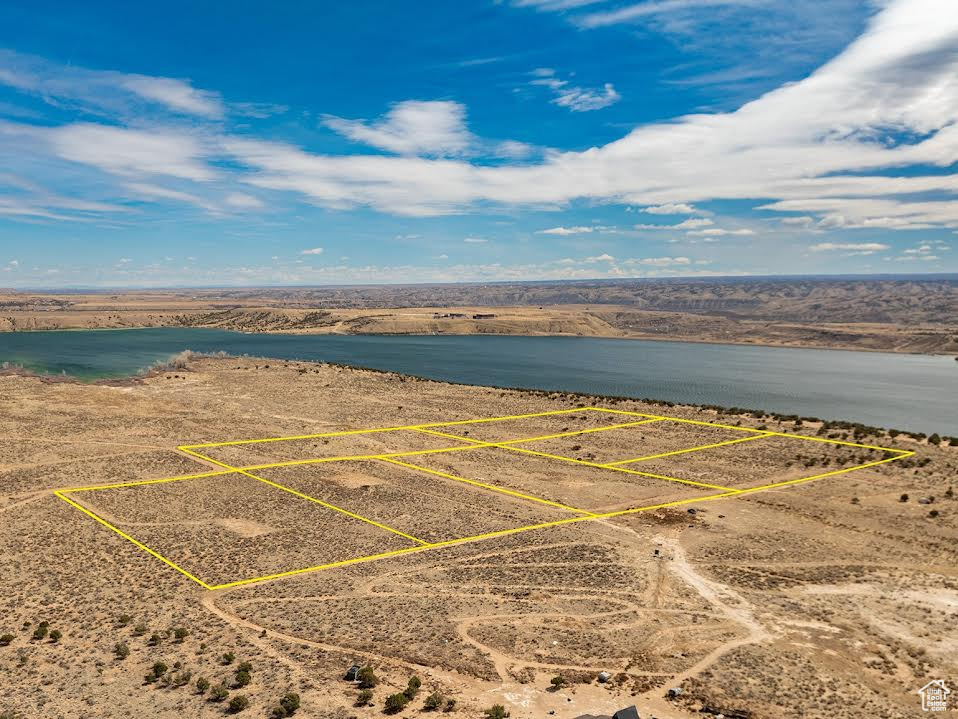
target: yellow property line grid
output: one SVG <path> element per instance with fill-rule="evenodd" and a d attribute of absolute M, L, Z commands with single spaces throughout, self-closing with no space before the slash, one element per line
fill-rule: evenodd
<path fill-rule="evenodd" d="M 176 448 L 198 460 L 223 467 L 219 470 L 174 477 L 59 489 L 53 492 L 57 497 L 208 590 L 223 589 L 328 569 L 353 565 L 425 550 L 474 542 L 566 524 L 610 518 L 647 511 L 753 493 L 817 480 L 887 463 L 913 455 L 913 451 L 694 420 L 595 407 L 580 408 L 509 416 L 295 436 L 183 445 Z M 182 481 L 231 474 L 243 475 L 406 539 L 412 546 L 400 549 L 235 581 L 211 585 L 123 531 L 67 495 L 75 493 Z M 251 473 L 250 470 L 331 461 L 349 461 L 354 460 L 377 460 L 563 510 L 578 516 L 437 542 L 428 542 L 376 521 Z M 481 449 L 485 447 L 504 449 L 554 460 L 573 463 L 722 491 L 715 494 L 608 512 L 592 512 L 519 492 L 431 469 L 396 459 L 413 455 Z M 769 437 L 781 437 L 868 449 L 895 454 L 890 457 L 816 475 L 741 489 L 737 489 L 626 469 L 620 465 L 736 444 Z M 512 445 L 624 428 L 660 421 L 669 421 L 749 432 L 747 437 L 602 464 L 530 450 Z M 301 460 L 243 467 L 234 467 L 195 451 L 200 448 L 307 439 L 394 431 L 411 430 L 461 441 L 463 445 L 439 449 Z M 439 432 L 433 428 L 586 412 L 591 411 L 623 415 L 642 419 L 617 424 L 540 436 L 490 442 Z"/>

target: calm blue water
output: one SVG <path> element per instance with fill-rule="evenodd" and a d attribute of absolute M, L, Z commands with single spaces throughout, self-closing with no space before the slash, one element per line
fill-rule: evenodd
<path fill-rule="evenodd" d="M 661 399 L 685 403 L 746 407 L 807 416 L 858 421 L 877 426 L 958 435 L 958 363 L 953 358 L 880 353 L 591 338 L 480 336 L 357 336 L 248 334 L 206 329 L 164 328 L 139 330 L 0 333 L 0 362 L 16 363 L 40 372 L 65 373 L 88 379 L 129 375 L 185 349 L 286 359 L 333 361 L 464 383 L 535 388 Z"/>

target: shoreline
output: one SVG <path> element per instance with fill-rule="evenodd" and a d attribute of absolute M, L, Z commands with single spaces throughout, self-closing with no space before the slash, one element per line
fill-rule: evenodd
<path fill-rule="evenodd" d="M 194 361 L 223 360 L 239 360 L 291 364 L 304 364 L 398 377 L 408 381 L 432 383 L 452 387 L 478 388 L 515 392 L 538 397 L 558 395 L 574 398 L 612 402 L 636 402 L 655 406 L 684 408 L 705 411 L 751 419 L 784 422 L 800 421 L 803 426 L 821 424 L 828 428 L 857 429 L 869 434 L 881 434 L 893 437 L 899 435 L 906 436 L 916 441 L 922 441 L 933 434 L 938 434 L 952 446 L 958 446 L 958 437 L 949 437 L 947 433 L 935 432 L 931 433 L 871 425 L 846 419 L 829 419 L 746 407 L 688 403 L 662 399 L 556 389 L 546 389 L 486 384 L 475 384 L 445 380 L 407 373 L 339 362 L 285 359 L 265 356 L 219 354 L 213 355 L 188 350 L 171 356 L 168 362 L 188 352 L 181 367 L 168 368 L 158 364 L 131 375 L 85 380 L 73 375 L 49 375 L 18 367 L 0 368 L 0 377 L 19 377 L 38 380 L 47 384 L 65 384 L 87 386 L 129 387 L 143 384 L 149 379 L 181 373 L 187 374 L 195 371 L 188 365 Z"/>
<path fill-rule="evenodd" d="M 338 337 L 471 337 L 486 336 L 499 337 L 591 339 L 701 344 L 723 346 L 765 347 L 777 349 L 820 350 L 934 357 L 954 357 L 958 362 L 958 356 L 949 351 L 935 351 L 927 352 L 890 348 L 858 347 L 853 345 L 799 344 L 778 343 L 767 341 L 722 340 L 688 337 L 665 337 L 656 335 L 642 334 L 625 336 L 619 335 L 555 333 L 479 332 L 464 333 L 428 332 L 329 332 L 306 330 L 292 331 L 276 329 L 248 330 L 220 327 L 179 325 L 168 324 L 121 327 L 62 327 L 19 329 L 0 328 L 0 337 L 7 335 L 38 334 L 57 332 L 104 332 L 158 330 L 215 330 L 247 335 L 325 336 Z"/>

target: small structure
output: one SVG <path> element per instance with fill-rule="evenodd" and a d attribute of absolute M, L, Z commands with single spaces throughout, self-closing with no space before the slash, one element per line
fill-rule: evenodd
<path fill-rule="evenodd" d="M 611 672 L 603 671 L 598 674 L 598 679 L 599 683 L 607 683 L 612 677 Z"/>
<path fill-rule="evenodd" d="M 496 317 L 496 314 L 486 313 L 477 313 L 472 315 L 472 319 L 476 320 L 491 319 Z"/>
<path fill-rule="evenodd" d="M 613 714 L 613 719 L 641 719 L 636 707 L 633 705 L 619 710 Z"/>
<path fill-rule="evenodd" d="M 361 669 L 360 665 L 355 664 L 350 666 L 346 673 L 344 678 L 346 681 L 355 682 L 359 681 L 359 673 Z"/>

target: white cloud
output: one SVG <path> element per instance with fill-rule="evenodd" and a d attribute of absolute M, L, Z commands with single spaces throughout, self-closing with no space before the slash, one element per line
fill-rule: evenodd
<path fill-rule="evenodd" d="M 316 248 L 306 249 L 301 251 L 300 254 L 303 255 L 321 255 L 324 251 L 324 247 L 314 247 Z"/>
<path fill-rule="evenodd" d="M 780 218 L 781 223 L 785 225 L 806 228 L 814 224 L 815 221 L 813 217 L 807 216 L 794 216 L 788 217 Z"/>
<path fill-rule="evenodd" d="M 599 110 L 616 103 L 621 97 L 611 83 L 605 83 L 601 89 L 593 89 L 570 85 L 568 81 L 559 79 L 551 68 L 539 68 L 531 72 L 535 78 L 529 84 L 543 86 L 549 88 L 554 94 L 553 103 L 576 112 L 585 112 Z"/>
<path fill-rule="evenodd" d="M 860 38 L 838 56 L 805 79 L 779 88 L 729 113 L 691 115 L 674 122 L 642 126 L 616 142 L 584 152 L 552 152 L 539 164 L 511 167 L 479 166 L 447 160 L 428 161 L 417 158 L 335 157 L 312 155 L 288 146 L 232 138 L 226 148 L 258 172 L 249 180 L 258 186 L 300 191 L 323 205 L 341 207 L 368 204 L 385 211 L 411 215 L 436 215 L 460 211 L 480 201 L 510 204 L 553 205 L 586 198 L 644 205 L 661 214 L 694 211 L 694 202 L 714 199 L 779 198 L 768 210 L 803 211 L 780 202 L 829 199 L 853 204 L 855 198 L 828 198 L 828 183 L 844 182 L 856 187 L 857 197 L 867 197 L 873 185 L 888 193 L 888 178 L 867 174 L 885 168 L 926 164 L 949 165 L 958 160 L 958 58 L 937 50 L 958 43 L 958 14 L 950 12 L 950 0 L 899 0 L 887 3 Z M 937 214 L 942 222 L 958 223 L 958 208 L 946 201 L 928 201 L 923 215 Z M 914 134 L 918 139 L 891 145 L 874 139 L 891 126 Z M 953 186 L 956 178 L 940 174 L 921 177 L 926 191 Z M 861 223 L 894 216 L 888 212 L 873 216 L 862 208 Z"/>
<path fill-rule="evenodd" d="M 537 231 L 537 234 L 556 235 L 563 236 L 592 233 L 594 228 L 590 226 L 576 226 L 566 227 L 561 226 Z"/>
<path fill-rule="evenodd" d="M 826 242 L 813 245 L 808 248 L 813 252 L 842 251 L 869 252 L 881 251 L 889 249 L 889 245 L 881 243 L 839 243 Z"/>
<path fill-rule="evenodd" d="M 402 102 L 376 123 L 331 118 L 344 134 L 396 154 L 314 155 L 288 144 L 223 133 L 219 123 L 195 123 L 138 124 L 135 128 L 79 123 L 54 128 L 0 121 L 0 149 L 39 164 L 76 170 L 70 163 L 81 163 L 133 182 L 158 185 L 157 175 L 177 179 L 176 191 L 197 196 L 185 184 L 231 181 L 253 187 L 298 193 L 311 203 L 330 208 L 370 207 L 398 215 L 420 217 L 465 212 L 487 204 L 555 209 L 577 200 L 633 204 L 652 214 L 695 214 L 695 204 L 716 200 L 758 200 L 764 210 L 811 218 L 815 230 L 958 228 L 958 174 L 948 169 L 958 162 L 958 19 L 953 0 L 883 0 L 858 39 L 817 70 L 728 112 L 701 113 L 640 126 L 614 142 L 582 151 L 546 151 L 534 162 L 475 163 L 466 161 L 469 144 L 462 106 L 455 103 Z M 0 82 L 38 94 L 72 98 L 90 95 L 91 78 L 39 71 L 31 65 L 0 63 Z M 4 197 L 0 214 L 48 219 L 80 219 L 84 209 L 68 213 L 38 198 L 25 202 Z M 96 97 L 95 109 L 126 109 L 132 90 L 112 79 L 112 87 L 125 98 Z M 532 79 L 554 92 L 569 86 L 545 67 Z M 745 230 L 693 229 L 706 238 Z M 192 100 L 176 94 L 167 103 L 178 102 L 182 113 Z M 217 198 L 237 189 L 216 187 Z M 97 77 L 94 90 L 101 91 L 104 79 Z"/>
<path fill-rule="evenodd" d="M 628 265 L 637 265 L 663 267 L 676 266 L 683 266 L 693 264 L 690 258 L 682 256 L 678 257 L 670 257 L 631 259 L 624 261 Z"/>
<path fill-rule="evenodd" d="M 707 227 L 714 224 L 713 221 L 707 218 L 690 218 L 679 223 L 670 225 L 652 224 L 635 224 L 634 228 L 640 230 L 686 230 Z"/>
<path fill-rule="evenodd" d="M 242 209 L 258 209 L 264 207 L 264 203 L 258 198 L 247 194 L 236 192 L 232 192 L 227 195 L 225 199 L 226 204 L 233 208 Z"/>
<path fill-rule="evenodd" d="M 51 129 L 45 135 L 55 153 L 63 159 L 92 166 L 116 175 L 165 175 L 197 181 L 212 180 L 216 173 L 203 159 L 207 152 L 199 140 L 187 134 L 158 131 L 147 131 L 85 123 L 77 123 Z"/>
<path fill-rule="evenodd" d="M 612 10 L 597 12 L 586 15 L 578 19 L 577 23 L 583 27 L 591 28 L 636 21 L 648 17 L 688 10 L 698 12 L 708 7 L 741 5 L 746 6 L 753 6 L 765 4 L 764 0 L 648 0 Z"/>
<path fill-rule="evenodd" d="M 214 119 L 222 117 L 225 113 L 225 106 L 218 94 L 195 88 L 186 80 L 107 71 L 91 70 L 70 65 L 61 65 L 40 58 L 0 49 L 0 83 L 37 96 L 52 104 L 73 103 L 88 111 L 111 114 L 136 115 L 138 102 L 144 100 L 155 103 L 170 112 Z"/>
<path fill-rule="evenodd" d="M 666 203 L 664 204 L 646 207 L 640 211 L 651 214 L 663 215 L 684 214 L 693 214 L 698 211 L 690 204 L 686 203 Z"/>
<path fill-rule="evenodd" d="M 602 253 L 602 254 L 595 256 L 585 258 L 585 262 L 589 263 L 606 262 L 615 262 L 615 257 L 607 253 Z"/>
<path fill-rule="evenodd" d="M 753 230 L 745 228 L 731 230 L 722 228 L 707 228 L 709 229 L 690 230 L 685 234 L 692 236 L 712 237 L 731 236 L 748 236 L 756 234 Z"/>
<path fill-rule="evenodd" d="M 463 240 L 464 243 L 471 244 L 484 244 L 489 243 L 487 239 L 475 237 L 468 237 Z"/>
<path fill-rule="evenodd" d="M 420 101 L 408 100 L 394 105 L 382 120 L 371 124 L 361 120 L 350 120 L 328 115 L 324 119 L 324 124 L 349 139 L 401 155 L 455 156 L 464 154 L 475 140 L 466 127 L 466 110 L 462 104 L 451 101 Z"/>
<path fill-rule="evenodd" d="M 139 96 L 162 104 L 171 110 L 204 117 L 217 118 L 224 114 L 224 108 L 218 96 L 212 93 L 194 88 L 185 81 L 167 78 L 138 75 L 125 75 L 120 81 L 121 85 Z"/>
<path fill-rule="evenodd" d="M 202 197 L 186 192 L 143 182 L 128 182 L 123 186 L 137 196 L 152 200 L 172 200 L 193 205 L 215 215 L 220 213 L 220 208 L 214 204 L 207 201 Z"/>

